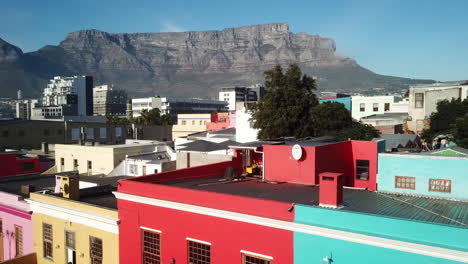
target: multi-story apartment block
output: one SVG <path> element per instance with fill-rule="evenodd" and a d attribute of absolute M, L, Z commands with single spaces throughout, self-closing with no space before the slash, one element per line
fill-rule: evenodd
<path fill-rule="evenodd" d="M 122 116 L 126 114 L 126 110 L 127 96 L 126 92 L 122 90 L 114 90 L 113 87 L 114 86 L 104 85 L 93 87 L 93 109 L 94 115 L 111 116 L 115 115 Z"/>
<path fill-rule="evenodd" d="M 38 119 L 65 116 L 67 115 L 72 116 L 89 116 L 93 115 L 93 94 L 92 90 L 93 86 L 93 78 L 90 76 L 84 76 L 62 77 L 58 76 L 53 78 L 44 90 L 40 105 L 35 108 L 33 112 L 33 119 Z"/>
<path fill-rule="evenodd" d="M 468 81 L 459 82 L 445 82 L 439 83 L 418 85 L 410 86 L 409 93 L 409 113 L 410 119 L 407 123 L 409 130 L 418 133 L 422 132 L 424 128 L 424 120 L 429 118 L 431 114 L 437 110 L 437 103 L 443 100 L 459 99 L 463 100 L 468 98 Z"/>
<path fill-rule="evenodd" d="M 244 107 L 245 103 L 255 102 L 262 98 L 265 94 L 265 87 L 258 85 L 250 87 L 224 87 L 220 89 L 219 94 L 219 100 L 228 102 L 228 111 L 234 111 L 240 109 Z M 241 105 L 238 106 L 239 102 Z"/>
<path fill-rule="evenodd" d="M 26 120 L 30 120 L 31 118 L 33 109 L 35 108 L 38 103 L 38 100 L 34 99 L 30 100 L 22 100 L 17 102 L 16 105 L 16 118 Z"/>
<path fill-rule="evenodd" d="M 391 106 L 395 101 L 395 96 L 351 96 L 351 114 L 353 118 L 359 121 L 363 117 L 379 114 L 383 114 L 391 110 Z"/>
<path fill-rule="evenodd" d="M 137 117 L 140 116 L 143 110 L 150 110 L 154 108 L 159 108 L 162 114 L 169 114 L 173 123 L 177 123 L 177 114 L 190 114 L 195 113 L 199 114 L 208 113 L 222 112 L 227 110 L 227 102 L 223 101 L 201 99 L 187 98 L 158 97 L 150 97 L 148 98 L 142 98 L 132 99 L 132 105 L 133 117 Z"/>

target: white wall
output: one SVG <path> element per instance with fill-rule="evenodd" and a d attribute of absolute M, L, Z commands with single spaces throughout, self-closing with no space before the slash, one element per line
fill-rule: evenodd
<path fill-rule="evenodd" d="M 236 111 L 236 141 L 242 143 L 248 142 L 257 141 L 258 133 L 258 129 L 254 129 L 252 126 L 253 122 L 250 121 L 251 117 L 251 113 L 244 108 L 243 109 Z"/>
<path fill-rule="evenodd" d="M 220 91 L 219 94 L 219 101 L 227 101 L 228 103 L 228 110 L 231 111 L 235 111 L 236 109 L 236 92 L 234 91 Z"/>
<path fill-rule="evenodd" d="M 384 109 L 385 103 L 392 104 L 395 100 L 394 96 L 352 96 L 351 98 L 352 108 L 351 106 L 352 113 L 352 117 L 357 120 L 359 120 L 363 117 L 377 114 L 381 114 L 385 113 Z M 373 107 L 374 103 L 378 103 L 378 110 L 374 112 Z M 361 111 L 360 107 L 361 103 L 364 103 L 364 111 Z"/>
<path fill-rule="evenodd" d="M 149 97 L 147 98 L 136 98 L 132 99 L 132 107 L 133 117 L 135 118 L 140 116 L 140 112 L 144 110 L 145 109 L 149 111 L 150 110 L 154 108 L 156 108 L 156 99 L 158 98 L 153 97 Z M 143 106 L 141 105 L 144 104 Z"/>

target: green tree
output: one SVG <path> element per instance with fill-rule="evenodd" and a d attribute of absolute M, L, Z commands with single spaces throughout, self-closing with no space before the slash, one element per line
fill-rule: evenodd
<path fill-rule="evenodd" d="M 345 108 L 343 104 L 335 102 L 326 102 L 316 106 L 311 109 L 311 114 L 313 121 L 315 125 L 315 135 L 317 136 L 328 135 L 336 133 L 336 132 L 349 127 L 353 125 L 353 121 L 350 112 Z"/>
<path fill-rule="evenodd" d="M 458 146 L 465 148 L 468 148 L 468 115 L 464 114 L 466 115 L 457 119 L 456 120 L 454 125 L 452 125 L 453 129 L 452 128 L 453 132 L 454 139 Z"/>
<path fill-rule="evenodd" d="M 106 116 L 108 125 L 109 124 L 118 124 L 123 125 L 130 124 L 130 120 L 129 120 L 126 118 L 125 117 L 123 118 L 116 116 Z"/>
<path fill-rule="evenodd" d="M 171 119 L 169 115 L 161 115 L 161 113 L 159 109 L 158 108 L 154 108 L 150 110 L 145 109 L 141 112 L 140 116 L 135 119 L 135 124 L 144 125 L 170 125 L 171 123 Z"/>
<path fill-rule="evenodd" d="M 314 127 L 310 112 L 313 107 L 319 103 L 314 92 L 316 88 L 314 79 L 306 75 L 302 75 L 300 68 L 295 64 L 291 64 L 285 73 L 280 65 L 278 65 L 265 72 L 265 85 L 267 89 L 267 95 L 254 106 L 252 117 L 255 120 L 254 127 L 260 129 L 258 136 L 261 139 L 272 139 L 291 136 L 299 138 L 314 135 Z"/>
<path fill-rule="evenodd" d="M 451 101 L 445 100 L 442 101 L 437 104 L 437 111 L 431 114 L 430 119 L 430 128 L 426 129 L 422 132 L 421 137 L 427 142 L 432 142 L 433 138 L 438 135 L 443 134 L 454 134 L 454 125 L 459 117 L 461 118 L 468 114 L 468 100 L 461 101 L 460 99 L 452 99 Z"/>
<path fill-rule="evenodd" d="M 353 121 L 351 125 L 345 128 L 341 129 L 331 133 L 331 135 L 335 136 L 338 140 L 344 141 L 349 139 L 354 140 L 370 140 L 372 139 L 380 136 L 380 132 L 371 125 L 367 124 L 363 124 L 359 122 Z"/>

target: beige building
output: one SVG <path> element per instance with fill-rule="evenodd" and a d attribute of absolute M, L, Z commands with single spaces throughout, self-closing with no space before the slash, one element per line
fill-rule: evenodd
<path fill-rule="evenodd" d="M 172 126 L 172 137 L 173 139 L 186 136 L 190 134 L 200 132 L 207 131 L 207 125 L 211 120 L 211 114 L 177 114 L 177 120 L 178 120 L 177 124 Z"/>
<path fill-rule="evenodd" d="M 55 151 L 56 167 L 58 172 L 74 171 L 77 170 L 80 174 L 95 175 L 103 174 L 107 175 L 129 155 L 141 154 L 154 152 L 157 145 L 153 143 L 130 143 L 132 144 L 110 145 L 89 146 L 83 145 L 67 145 L 59 144 L 55 145 Z"/>

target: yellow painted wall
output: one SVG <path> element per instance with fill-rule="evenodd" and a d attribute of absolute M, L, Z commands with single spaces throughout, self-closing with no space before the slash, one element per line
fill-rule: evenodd
<path fill-rule="evenodd" d="M 103 247 L 103 263 L 112 264 L 119 264 L 119 239 L 118 234 L 108 232 L 88 226 L 76 223 L 71 223 L 55 217 L 34 212 L 32 217 L 34 234 L 34 245 L 37 256 L 37 264 L 49 264 L 54 263 L 61 264 L 66 263 L 65 230 L 75 232 L 75 248 L 77 256 L 77 263 L 81 263 L 85 264 L 90 263 L 90 236 L 102 239 Z M 109 217 L 113 217 L 117 218 L 118 214 L 116 210 L 101 208 L 73 201 L 41 194 L 33 193 L 30 198 L 32 200 L 50 203 L 58 206 L 62 206 Z M 43 223 L 51 224 L 53 232 L 53 260 L 44 258 L 43 254 L 42 227 Z"/>
<path fill-rule="evenodd" d="M 211 114 L 178 114 L 178 123 L 172 127 L 172 135 L 173 139 L 180 137 L 186 136 L 193 133 L 206 131 L 206 126 L 211 120 Z"/>

